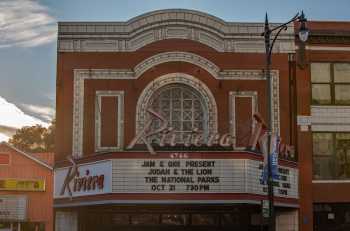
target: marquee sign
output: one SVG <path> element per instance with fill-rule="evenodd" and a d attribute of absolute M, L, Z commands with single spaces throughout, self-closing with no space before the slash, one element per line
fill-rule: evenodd
<path fill-rule="evenodd" d="M 22 221 L 26 220 L 27 216 L 27 198 L 24 196 L 22 196 L 2 195 L 1 197 L 0 195 L 0 220 L 15 221 Z"/>
<path fill-rule="evenodd" d="M 119 159 L 113 161 L 113 180 L 112 189 L 113 193 L 243 193 L 265 195 L 267 194 L 267 186 L 263 184 L 261 179 L 263 166 L 263 162 L 255 160 L 243 159 Z M 287 198 L 298 198 L 298 170 L 293 168 L 280 166 L 278 170 L 278 180 L 275 181 L 275 196 Z"/>
<path fill-rule="evenodd" d="M 106 193 L 125 194 L 134 194 L 138 193 L 149 194 L 176 194 L 180 193 L 191 194 L 229 193 L 267 195 L 267 186 L 263 184 L 262 178 L 263 162 L 258 160 L 244 159 L 192 159 L 187 155 L 181 155 L 181 157 L 158 159 L 116 159 L 80 165 L 77 166 L 78 174 L 71 179 L 68 184 L 65 184 L 67 177 L 69 178 L 70 172 L 69 168 L 56 169 L 54 179 L 55 181 L 54 198 L 62 198 L 102 194 Z M 278 178 L 275 182 L 275 196 L 279 197 L 297 199 L 298 197 L 298 169 L 284 166 L 279 166 L 278 171 Z M 69 193 L 69 188 L 71 191 L 71 196 Z"/>

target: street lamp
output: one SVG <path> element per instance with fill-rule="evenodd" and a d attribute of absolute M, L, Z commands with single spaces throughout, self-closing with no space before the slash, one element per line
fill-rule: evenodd
<path fill-rule="evenodd" d="M 275 231 L 275 223 L 274 200 L 274 193 L 273 184 L 272 169 L 270 157 L 271 153 L 271 143 L 272 121 L 271 94 L 271 57 L 274 44 L 280 34 L 282 30 L 287 30 L 287 25 L 292 22 L 296 21 L 300 22 L 300 26 L 298 35 L 301 42 L 307 42 L 309 32 L 306 26 L 306 19 L 302 10 L 301 14 L 297 13 L 294 17 L 287 22 L 276 27 L 271 29 L 269 25 L 268 18 L 266 13 L 265 21 L 265 25 L 264 32 L 260 35 L 264 37 L 265 41 L 266 57 L 266 65 L 265 74 L 267 81 L 267 96 L 268 116 L 267 135 L 268 133 L 267 148 L 267 154 L 268 174 L 268 178 L 267 182 L 268 186 L 269 213 L 269 231 Z M 273 31 L 277 31 L 272 40 L 271 35 Z"/>

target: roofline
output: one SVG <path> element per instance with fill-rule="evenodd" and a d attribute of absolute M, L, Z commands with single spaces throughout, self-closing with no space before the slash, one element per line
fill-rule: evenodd
<path fill-rule="evenodd" d="M 306 22 L 317 23 L 350 23 L 349 19 L 348 21 L 346 20 L 341 20 L 339 21 L 331 19 L 327 20 L 328 19 L 324 19 L 320 20 L 309 20 Z"/>
<path fill-rule="evenodd" d="M 221 24 L 228 26 L 231 24 L 245 24 L 249 25 L 250 24 L 254 25 L 259 24 L 264 25 L 264 21 L 247 21 L 249 22 L 241 21 L 228 21 L 224 19 L 209 13 L 203 11 L 191 9 L 179 8 L 165 8 L 167 9 L 162 9 L 154 10 L 142 13 L 139 15 L 130 18 L 125 20 L 120 20 L 116 21 L 112 20 L 101 20 L 96 21 L 78 20 L 74 21 L 68 20 L 57 21 L 58 26 L 59 25 L 70 24 L 111 24 L 128 25 L 132 23 L 154 15 L 168 13 L 188 13 L 196 15 L 200 17 L 210 18 L 210 19 L 215 21 Z M 282 22 L 271 22 L 272 25 L 276 24 L 277 25 L 284 23 Z"/>
<path fill-rule="evenodd" d="M 13 146 L 6 142 L 2 142 L 1 144 L 3 144 L 19 153 L 20 154 L 21 154 L 30 159 L 47 168 L 52 171 L 53 171 L 53 167 L 38 159 L 23 151 Z"/>

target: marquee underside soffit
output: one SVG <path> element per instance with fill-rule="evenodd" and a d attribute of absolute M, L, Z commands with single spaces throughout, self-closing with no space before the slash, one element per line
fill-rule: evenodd
<path fill-rule="evenodd" d="M 169 39 L 186 39 L 198 42 L 206 45 L 214 49 L 219 52 L 248 52 L 261 53 L 265 52 L 264 47 L 264 41 L 261 35 L 264 27 L 264 23 L 239 23 L 227 22 L 215 17 L 201 12 L 188 10 L 161 10 L 142 15 L 125 22 L 67 22 L 59 23 L 58 41 L 59 51 L 64 52 L 130 52 L 135 51 L 147 45 L 157 41 Z M 283 31 L 276 43 L 275 48 L 275 52 L 284 53 L 291 53 L 295 52 L 294 39 L 294 26 L 290 24 L 287 30 Z"/>

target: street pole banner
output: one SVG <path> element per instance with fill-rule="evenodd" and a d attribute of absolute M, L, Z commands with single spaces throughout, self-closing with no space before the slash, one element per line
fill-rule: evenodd
<path fill-rule="evenodd" d="M 273 180 L 277 180 L 279 179 L 278 172 L 278 159 L 279 149 L 280 139 L 276 134 L 272 134 L 271 136 L 270 149 L 270 153 L 268 156 L 268 150 L 267 146 L 268 140 L 268 135 L 266 132 L 261 138 L 259 141 L 260 148 L 263 154 L 264 160 L 264 166 L 260 180 L 262 184 L 267 184 L 268 176 L 268 164 L 270 163 L 272 178 Z"/>
<path fill-rule="evenodd" d="M 271 143 L 272 148 L 270 149 L 271 151 L 270 157 L 271 169 L 272 176 L 273 180 L 277 180 L 279 179 L 278 168 L 278 159 L 279 151 L 280 137 L 275 134 L 272 136 Z"/>

